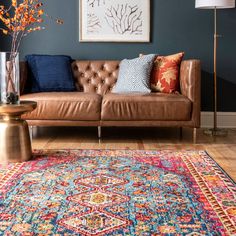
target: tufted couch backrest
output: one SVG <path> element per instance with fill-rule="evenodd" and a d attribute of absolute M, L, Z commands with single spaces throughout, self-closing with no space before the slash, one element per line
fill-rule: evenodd
<path fill-rule="evenodd" d="M 116 82 L 118 77 L 119 65 L 120 61 L 91 61 L 75 60 L 72 64 L 72 69 L 74 76 L 76 84 L 77 90 L 84 92 L 92 93 L 96 93 L 102 95 L 103 95 L 110 92 L 114 86 Z"/>

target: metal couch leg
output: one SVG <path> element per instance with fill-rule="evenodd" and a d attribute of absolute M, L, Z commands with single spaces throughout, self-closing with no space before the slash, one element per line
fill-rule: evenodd
<path fill-rule="evenodd" d="M 29 126 L 29 127 L 30 140 L 32 141 L 33 137 L 33 129 L 34 127 L 33 126 Z"/>
<path fill-rule="evenodd" d="M 197 128 L 193 128 L 193 143 L 196 144 L 197 140 Z"/>
<path fill-rule="evenodd" d="M 179 137 L 181 141 L 183 138 L 183 128 L 181 126 L 179 129 Z"/>
<path fill-rule="evenodd" d="M 98 137 L 100 141 L 101 138 L 101 126 L 98 126 Z"/>

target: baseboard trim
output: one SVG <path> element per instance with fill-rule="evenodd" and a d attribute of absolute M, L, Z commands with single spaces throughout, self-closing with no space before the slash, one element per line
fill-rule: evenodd
<path fill-rule="evenodd" d="M 236 112 L 217 112 L 218 126 L 220 128 L 236 128 Z M 212 112 L 201 112 L 201 127 L 204 128 L 212 128 L 213 126 L 213 119 L 214 113 Z"/>

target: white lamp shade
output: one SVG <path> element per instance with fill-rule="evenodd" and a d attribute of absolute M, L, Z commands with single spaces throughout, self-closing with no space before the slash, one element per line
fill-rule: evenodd
<path fill-rule="evenodd" d="M 220 9 L 231 8 L 235 8 L 235 0 L 196 0 L 195 3 L 195 8 L 206 9 L 213 9 L 215 8 Z"/>

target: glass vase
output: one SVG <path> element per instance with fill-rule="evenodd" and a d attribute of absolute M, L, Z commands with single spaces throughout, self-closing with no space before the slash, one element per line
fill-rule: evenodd
<path fill-rule="evenodd" d="M 19 71 L 19 53 L 15 52 L 0 52 L 0 83 L 1 101 L 0 99 L 1 104 L 19 104 L 20 89 L 19 82 L 20 78 Z"/>

